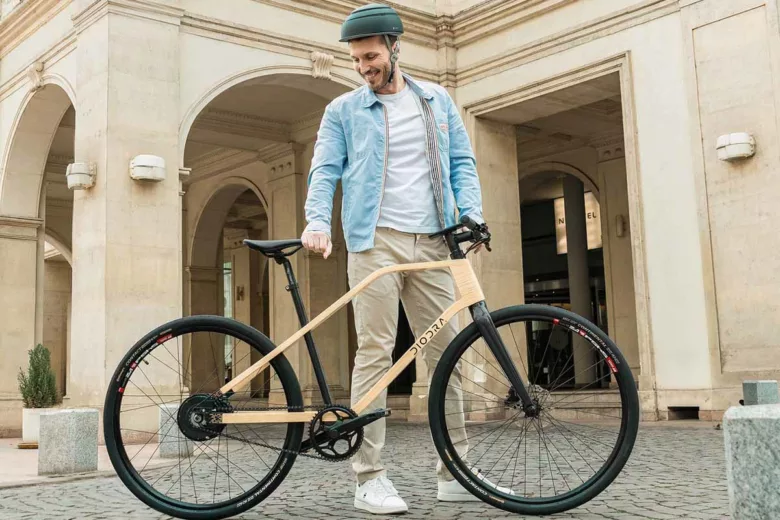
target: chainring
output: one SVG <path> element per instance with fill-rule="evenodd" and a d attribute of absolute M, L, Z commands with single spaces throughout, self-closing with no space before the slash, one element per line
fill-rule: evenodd
<path fill-rule="evenodd" d="M 311 446 L 323 459 L 331 461 L 340 461 L 347 460 L 359 450 L 364 438 L 364 430 L 362 426 L 354 431 L 341 433 L 331 430 L 331 426 L 345 420 L 357 418 L 357 414 L 352 410 L 346 407 L 335 405 L 322 408 L 310 422 L 309 435 Z"/>

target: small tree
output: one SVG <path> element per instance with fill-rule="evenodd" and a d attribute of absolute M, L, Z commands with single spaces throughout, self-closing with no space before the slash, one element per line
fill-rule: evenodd
<path fill-rule="evenodd" d="M 20 369 L 18 377 L 19 386 L 25 408 L 49 408 L 57 402 L 57 394 L 54 374 L 51 370 L 50 363 L 50 351 L 39 343 L 34 349 L 29 351 L 29 365 L 27 375 Z"/>

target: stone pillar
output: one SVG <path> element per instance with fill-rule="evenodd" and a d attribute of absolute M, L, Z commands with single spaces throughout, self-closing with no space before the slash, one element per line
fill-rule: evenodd
<path fill-rule="evenodd" d="M 309 292 L 308 315 L 311 319 L 326 309 L 348 291 L 347 268 L 347 252 L 340 221 L 341 205 L 340 189 L 335 196 L 332 236 L 333 250 L 327 260 L 319 254 L 306 254 L 308 262 L 310 288 Z M 348 310 L 346 305 L 315 330 L 314 336 L 333 400 L 349 401 L 350 390 Z M 319 399 L 320 393 L 316 383 L 316 377 L 312 376 L 311 388 L 305 390 L 305 396 Z"/>
<path fill-rule="evenodd" d="M 263 255 L 255 253 L 250 254 L 250 325 L 267 335 L 268 325 L 265 319 L 266 309 L 264 290 L 264 275 L 266 266 L 268 259 Z M 252 380 L 251 387 L 253 394 L 262 394 L 267 376 L 268 371 L 265 371 Z M 252 349 L 249 361 L 251 365 L 262 357 L 256 350 Z M 262 240 L 266 238 L 265 233 L 258 233 L 255 238 Z"/>
<path fill-rule="evenodd" d="M 22 415 L 21 411 L 22 405 L 15 374 L 21 369 L 26 370 L 28 363 L 28 353 L 35 345 L 35 337 L 37 264 L 36 260 L 38 235 L 41 230 L 41 221 L 37 219 L 28 219 L 0 216 L 0 288 L 0 366 L 5 367 L 14 377 L 0 378 L 0 434 L 15 434 L 21 432 Z"/>
<path fill-rule="evenodd" d="M 473 140 L 483 197 L 483 214 L 492 234 L 493 252 L 483 251 L 472 257 L 472 262 L 478 275 L 490 309 L 495 310 L 504 306 L 524 303 L 524 281 L 523 277 L 520 197 L 519 190 L 516 134 L 513 126 L 476 118 L 474 123 Z M 528 372 L 528 357 L 525 327 L 512 326 L 511 333 L 508 327 L 501 328 L 502 338 L 520 373 L 525 376 Z M 478 367 L 484 382 L 480 384 L 501 399 L 506 396 L 507 387 L 498 382 L 507 380 L 499 374 L 478 355 L 473 355 L 469 361 Z M 485 344 L 481 346 L 484 355 L 493 365 L 499 366 Z M 477 392 L 472 383 L 464 379 L 464 390 Z M 467 313 L 462 313 L 461 328 L 471 321 Z M 474 374 L 468 375 L 469 365 L 465 364 L 464 375 L 475 381 Z M 476 402 L 477 408 L 485 408 L 484 404 Z"/>
<path fill-rule="evenodd" d="M 640 386 L 640 391 L 653 388 L 651 352 L 640 352 L 637 326 L 636 297 L 634 285 L 634 267 L 630 226 L 628 193 L 625 158 L 620 157 L 599 163 L 600 210 L 605 270 L 606 296 L 609 335 L 620 348 Z"/>
<path fill-rule="evenodd" d="M 188 386 L 194 393 L 214 391 L 221 386 L 220 381 L 224 381 L 224 349 L 221 344 L 215 345 L 206 334 L 195 334 L 186 338 L 183 347 L 182 358 L 190 371 L 190 375 L 186 382 Z M 188 277 L 190 315 L 222 315 L 222 299 L 219 294 L 223 287 L 222 280 L 224 270 L 220 267 L 203 267 L 191 266 L 186 269 Z M 215 369 L 219 377 L 214 379 Z"/>
<path fill-rule="evenodd" d="M 291 154 L 271 162 L 269 181 L 270 208 L 269 225 L 271 239 L 299 238 L 305 227 L 304 209 L 308 166 L 313 147 L 294 144 Z M 346 291 L 346 257 L 343 244 L 339 240 L 337 223 L 340 212 L 336 206 L 332 234 L 334 241 L 334 251 L 326 261 L 320 254 L 312 254 L 302 251 L 290 257 L 307 314 L 310 319 L 325 309 Z M 346 399 L 349 379 L 348 370 L 348 347 L 347 312 L 346 307 L 316 329 L 313 334 L 333 399 Z M 270 266 L 270 308 L 271 336 L 274 343 L 279 344 L 301 328 L 290 294 L 286 289 L 288 283 L 283 266 L 271 261 Z M 320 400 L 320 393 L 310 359 L 306 350 L 305 342 L 301 340 L 285 353 L 298 375 L 306 404 Z"/>
<path fill-rule="evenodd" d="M 587 234 L 585 218 L 584 193 L 584 184 L 577 178 L 567 174 L 563 179 L 569 286 L 570 299 L 572 311 L 588 320 L 592 320 L 588 265 Z M 575 384 L 586 384 L 594 382 L 597 376 L 596 366 L 592 346 L 584 339 L 576 335 L 572 334 L 575 376 Z"/>
<path fill-rule="evenodd" d="M 294 167 L 295 155 L 291 154 L 270 161 L 268 190 L 269 202 L 269 227 L 270 239 L 292 239 L 300 236 L 304 227 L 303 214 L 305 176 Z M 271 339 L 278 346 L 298 330 L 300 326 L 290 294 L 286 289 L 288 283 L 283 266 L 271 261 L 270 268 L 269 298 L 270 303 Z M 313 379 L 304 341 L 302 339 L 285 352 L 286 357 L 293 367 L 299 378 L 302 389 L 310 388 Z M 308 308 L 308 273 L 305 255 L 300 252 L 289 258 L 296 276 L 304 303 Z M 269 402 L 277 404 L 285 401 L 277 378 L 272 383 Z"/>
<path fill-rule="evenodd" d="M 233 316 L 236 320 L 251 326 L 252 300 L 252 282 L 250 257 L 256 255 L 249 248 L 243 246 L 230 250 L 233 261 L 233 287 L 232 291 L 233 299 Z M 251 347 L 243 342 L 235 346 L 233 354 L 233 378 L 251 365 Z"/>
<path fill-rule="evenodd" d="M 73 13 L 77 36 L 78 73 L 75 86 L 78 93 L 75 161 L 94 164 L 96 173 L 95 187 L 74 193 L 73 233 L 75 237 L 73 256 L 73 320 L 69 392 L 73 405 L 102 408 L 109 380 L 123 354 L 150 329 L 181 315 L 181 207 L 178 170 L 179 154 L 179 23 L 183 11 L 162 4 L 134 5 L 135 9 L 149 9 L 149 17 L 130 15 L 122 11 L 91 9 L 92 1 L 76 4 L 84 10 Z M 164 158 L 167 170 L 164 182 L 136 181 L 129 177 L 129 162 L 137 154 L 152 154 Z M 160 392 L 179 393 L 180 383 L 167 367 L 147 374 Z M 149 413 L 139 426 L 157 428 L 157 413 Z"/>

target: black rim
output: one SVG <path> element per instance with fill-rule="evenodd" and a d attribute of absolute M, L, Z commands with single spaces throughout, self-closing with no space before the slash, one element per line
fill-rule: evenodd
<path fill-rule="evenodd" d="M 199 324 L 184 324 L 161 330 L 146 337 L 139 348 L 135 348 L 125 358 L 117 371 L 110 390 L 113 395 L 113 404 L 111 416 L 111 430 L 115 447 L 112 457 L 117 456 L 128 477 L 145 493 L 156 500 L 174 508 L 195 512 L 200 511 L 212 511 L 224 508 L 233 508 L 239 505 L 245 505 L 248 497 L 255 498 L 254 496 L 269 488 L 280 475 L 286 465 L 288 470 L 297 455 L 280 451 L 273 467 L 269 467 L 266 476 L 255 485 L 238 496 L 220 502 L 197 504 L 181 501 L 162 493 L 147 482 L 135 467 L 125 448 L 122 435 L 121 412 L 125 386 L 134 371 L 141 367 L 144 360 L 158 348 L 189 333 L 198 332 L 216 333 L 237 339 L 259 352 L 253 341 L 235 328 L 211 322 Z M 295 424 L 287 424 L 283 449 L 291 449 L 291 443 L 296 436 L 294 430 L 301 427 Z M 280 376 L 287 403 L 291 400 L 290 390 Z M 206 453 L 206 448 L 202 448 L 200 455 L 192 455 L 192 459 Z M 223 456 L 217 449 L 217 461 Z M 178 466 L 164 468 L 169 472 Z M 189 470 L 195 464 L 192 460 Z M 228 460 L 228 473 L 231 467 Z M 193 489 L 195 485 L 193 476 Z"/>
<path fill-rule="evenodd" d="M 632 448 L 638 419 L 638 403 L 633 379 L 621 354 L 608 344 L 580 319 L 572 314 L 550 308 L 540 312 L 517 311 L 506 316 L 499 311 L 499 318 L 494 314 L 495 325 L 501 331 L 501 326 L 533 321 L 546 322 L 576 330 L 579 335 L 589 341 L 602 355 L 618 385 L 621 404 L 620 431 L 608 457 L 604 461 L 599 469 L 586 481 L 565 493 L 537 498 L 508 494 L 492 486 L 481 484 L 476 485 L 505 501 L 531 506 L 542 506 L 561 503 L 576 498 L 581 499 L 585 495 L 599 487 L 607 473 L 619 468 L 615 468 L 616 461 L 622 465 L 618 459 L 625 450 Z M 439 406 L 435 412 L 443 434 L 446 452 L 450 455 L 452 462 L 466 480 L 478 481 L 477 477 L 466 462 L 465 463 L 454 447 L 447 424 L 445 406 Z M 465 352 L 482 338 L 475 330 L 474 334 L 465 340 L 454 354 L 454 361 L 461 362 Z M 441 376 L 442 384 L 438 393 L 443 395 L 452 374 L 453 361 Z M 524 412 L 517 408 L 513 414 L 499 426 L 505 429 L 519 418 L 525 418 Z M 550 422 L 553 426 L 566 428 L 567 421 L 551 419 Z M 439 402 L 444 403 L 446 396 L 440 395 Z M 523 378 L 525 383 L 529 380 L 527 371 Z M 540 432 L 540 450 L 544 434 Z M 627 439 L 631 441 L 629 447 L 626 443 Z M 627 458 L 628 454 L 624 454 L 623 459 Z M 632 438 L 626 439 L 630 433 Z M 524 433 L 530 430 L 529 426 Z M 545 449 L 551 449 L 545 445 Z"/>

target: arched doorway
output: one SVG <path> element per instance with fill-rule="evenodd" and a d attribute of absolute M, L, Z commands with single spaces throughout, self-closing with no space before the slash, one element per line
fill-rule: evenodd
<path fill-rule="evenodd" d="M 250 325 L 268 335 L 270 330 L 269 293 L 269 274 L 267 258 L 252 253 L 242 244 L 245 239 L 261 240 L 268 238 L 268 214 L 262 196 L 250 182 L 233 179 L 220 188 L 207 203 L 199 218 L 191 241 L 190 264 L 187 268 L 188 277 L 186 310 L 189 315 L 208 314 L 229 317 Z M 185 359 L 191 359 L 191 381 L 189 386 L 200 388 L 206 377 L 210 379 L 215 370 L 221 375 L 213 381 L 212 390 L 256 361 L 256 355 L 246 344 L 234 347 L 217 342 L 186 346 Z M 260 397 L 268 397 L 268 382 L 261 375 L 252 382 L 252 390 Z"/>
<path fill-rule="evenodd" d="M 281 266 L 265 261 L 257 252 L 249 252 L 240 242 L 251 230 L 254 238 L 281 239 L 299 237 L 306 224 L 303 213 L 308 173 L 321 117 L 327 103 L 348 90 L 346 85 L 335 81 L 289 72 L 258 71 L 258 75 L 240 82 L 228 81 L 198 105 L 200 112 L 184 121 L 183 129 L 186 133 L 183 162 L 190 173 L 184 184 L 185 313 L 229 314 L 243 322 L 261 324 L 264 331 L 277 345 L 300 328 L 293 304 L 286 289 L 287 279 Z M 335 193 L 332 225 L 333 255 L 327 259 L 301 251 L 291 259 L 309 317 L 317 315 L 347 291 L 346 261 L 347 254 L 339 217 L 341 200 L 340 189 Z M 352 362 L 356 346 L 353 321 L 349 308 L 344 308 L 313 333 L 334 400 L 348 403 Z M 285 353 L 299 376 L 307 403 L 321 399 L 311 364 L 302 343 Z M 262 297 L 268 300 L 251 312 L 242 314 L 239 297 L 245 297 L 251 286 L 241 282 L 247 270 L 266 273 Z M 245 229 L 247 215 L 257 218 L 263 208 L 262 229 Z M 242 368 L 228 363 L 225 369 L 227 375 Z M 226 307 L 218 302 L 232 302 L 234 307 Z M 261 307 L 264 318 L 255 319 Z"/>
<path fill-rule="evenodd" d="M 583 173 L 569 166 L 556 171 L 541 171 L 520 178 L 523 269 L 525 281 L 525 303 L 549 304 L 570 310 L 592 321 L 609 334 L 609 327 L 606 300 L 604 259 L 598 186 Z M 607 377 L 608 367 L 600 361 L 590 370 L 576 373 L 573 364 L 562 364 L 576 351 L 578 338 L 573 335 L 551 337 L 551 329 L 527 330 L 529 370 L 537 378 L 531 384 L 549 385 L 553 381 L 564 381 L 561 390 L 589 385 L 591 389 L 608 386 Z M 554 348 L 546 348 L 549 343 L 554 343 Z M 588 360 L 587 366 L 598 360 Z"/>
<path fill-rule="evenodd" d="M 68 350 L 70 327 L 73 193 L 67 188 L 65 172 L 74 155 L 75 113 L 71 96 L 61 85 L 49 83 L 29 93 L 20 110 L 11 133 L 0 180 L 0 216 L 5 232 L 0 244 L 4 259 L 0 277 L 0 292 L 14 304 L 5 308 L 0 319 L 0 348 L 4 353 L 4 373 L 0 372 L 0 391 L 15 396 L 18 390 L 15 374 L 19 369 L 27 367 L 27 351 L 40 343 L 49 349 L 59 397 L 67 394 Z M 7 425 L 14 429 L 21 424 Z"/>

